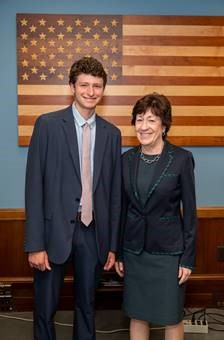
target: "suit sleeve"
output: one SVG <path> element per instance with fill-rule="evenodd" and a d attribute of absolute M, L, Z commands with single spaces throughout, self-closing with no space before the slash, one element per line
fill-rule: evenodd
<path fill-rule="evenodd" d="M 125 227 L 127 215 L 127 212 L 128 202 L 124 187 L 124 181 L 122 181 L 122 195 L 121 214 L 121 220 L 119 234 L 119 243 L 117 255 L 117 260 L 119 261 L 123 261 L 123 251 L 124 233 Z"/>
<path fill-rule="evenodd" d="M 111 207 L 110 214 L 111 218 L 110 229 L 110 250 L 114 252 L 116 252 L 118 247 L 118 239 L 120 222 L 121 202 L 121 137 L 120 130 L 119 132 L 116 136 L 114 150 L 114 164 L 113 175 L 111 185 Z"/>
<path fill-rule="evenodd" d="M 183 217 L 184 252 L 181 258 L 180 265 L 191 269 L 194 267 L 195 263 L 196 239 L 196 229 L 197 225 L 196 208 L 195 185 L 194 170 L 194 160 L 192 154 L 188 151 L 188 156 L 185 161 L 182 168 L 181 178 L 182 194 Z"/>
<path fill-rule="evenodd" d="M 45 249 L 44 232 L 44 211 L 43 196 L 44 176 L 45 160 L 47 149 L 47 126 L 46 121 L 39 117 L 36 122 L 30 143 L 27 160 L 25 188 L 25 210 L 26 214 L 25 233 L 24 247 L 26 252 L 30 252 L 41 251 Z"/>

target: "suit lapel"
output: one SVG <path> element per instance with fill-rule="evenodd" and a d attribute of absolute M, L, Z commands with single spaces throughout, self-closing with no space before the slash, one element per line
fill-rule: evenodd
<path fill-rule="evenodd" d="M 139 164 L 140 157 L 139 159 L 140 150 L 140 146 L 134 148 L 129 156 L 128 160 L 129 164 L 130 183 L 131 185 L 131 193 L 133 194 L 134 198 L 139 206 L 141 206 L 141 203 L 138 191 L 137 184 L 137 180 Z"/>
<path fill-rule="evenodd" d="M 78 145 L 77 138 L 76 130 L 72 111 L 72 107 L 71 106 L 66 109 L 65 110 L 62 119 L 62 125 L 64 129 L 66 136 L 70 152 L 73 162 L 75 170 L 79 179 L 81 184 L 80 164 L 79 159 Z"/>
<path fill-rule="evenodd" d="M 152 180 L 145 205 L 147 205 L 152 194 L 156 188 L 160 183 L 166 174 L 172 162 L 173 158 L 173 156 L 174 146 L 167 142 L 165 142 L 163 150 L 154 174 Z"/>
<path fill-rule="evenodd" d="M 173 154 L 174 146 L 167 142 L 165 142 L 163 150 L 160 158 L 157 164 L 156 170 L 153 176 L 145 204 L 145 206 L 149 203 L 151 196 L 156 188 L 160 183 L 164 177 L 170 166 L 172 162 L 173 158 Z M 135 199 L 139 206 L 142 207 L 138 192 L 137 185 L 137 180 L 139 163 L 140 157 L 139 158 L 140 152 L 140 146 L 135 148 L 134 148 L 132 152 L 129 157 L 129 168 L 131 188 L 131 192 L 132 192 Z"/>
<path fill-rule="evenodd" d="M 95 141 L 94 160 L 94 164 L 93 183 L 93 192 L 95 191 L 100 174 L 101 169 L 105 150 L 107 137 L 107 132 L 106 125 L 102 119 L 97 115 L 96 116 L 96 132 Z"/>

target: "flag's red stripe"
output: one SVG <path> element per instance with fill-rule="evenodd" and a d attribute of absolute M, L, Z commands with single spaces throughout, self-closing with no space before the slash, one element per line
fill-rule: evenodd
<path fill-rule="evenodd" d="M 29 95 L 21 95 L 19 96 L 18 97 L 18 104 L 21 105 L 70 105 L 73 101 L 73 96 L 65 95 L 60 95 L 62 96 L 56 95 L 45 95 L 47 96 L 41 95 L 33 95 L 35 96 Z"/>
<path fill-rule="evenodd" d="M 202 26 L 200 25 L 207 26 L 223 26 L 223 16 L 167 16 L 147 16 L 149 15 L 143 16 L 144 15 L 138 16 L 139 15 L 135 16 L 123 16 L 123 24 L 126 25 L 141 25 L 139 24 L 146 25 L 193 25 Z"/>
<path fill-rule="evenodd" d="M 224 97 L 220 96 L 168 96 L 171 101 L 172 105 L 179 105 L 188 106 L 190 105 L 199 106 L 203 105 L 208 106 L 220 106 L 224 105 Z M 18 104 L 21 105 L 70 105 L 72 102 L 72 96 L 40 96 L 36 95 L 36 96 L 23 95 L 18 97 Z M 116 96 L 112 97 L 108 96 L 104 96 L 101 105 L 133 105 L 138 100 L 140 96 L 136 96 Z"/>
<path fill-rule="evenodd" d="M 188 146 L 202 146 L 200 145 L 209 146 L 215 146 L 213 145 L 219 146 L 223 146 L 224 144 L 224 137 L 220 136 L 221 137 L 203 136 L 195 136 L 193 137 L 189 136 L 185 136 L 183 137 L 171 137 L 170 136 L 169 141 L 177 145 Z M 127 146 L 138 145 L 138 142 L 135 136 L 123 136 L 122 139 L 122 144 L 123 146 Z M 20 136 L 18 140 L 19 145 L 21 146 L 25 146 L 29 145 L 30 140 L 31 136 Z"/>
<path fill-rule="evenodd" d="M 186 125 L 189 126 L 223 126 L 224 124 L 224 116 L 198 116 L 194 115 L 196 116 L 174 116 L 173 119 L 173 125 L 178 126 Z M 104 116 L 102 115 L 105 119 L 117 125 L 131 125 L 131 113 L 130 111 L 130 116 Z M 21 115 L 19 116 L 18 117 L 18 121 L 19 125 L 32 125 L 36 122 L 37 116 L 33 116 Z"/>
<path fill-rule="evenodd" d="M 224 77 L 188 77 L 172 76 L 174 77 L 168 76 L 154 76 L 148 75 L 150 76 L 123 76 L 122 79 L 121 84 L 124 85 L 146 85 L 150 86 L 155 85 L 155 86 L 162 85 L 196 85 L 200 86 L 209 85 L 224 85 Z"/>
<path fill-rule="evenodd" d="M 224 44 L 224 37 L 218 37 L 196 36 L 136 36 L 132 35 L 134 36 L 123 36 L 123 44 L 126 45 L 140 45 L 171 46 L 223 46 Z"/>
<path fill-rule="evenodd" d="M 200 56 L 202 57 L 192 56 L 136 56 L 124 55 L 123 58 L 123 65 L 153 65 L 176 66 L 224 66 L 224 57 L 206 57 Z"/>
<path fill-rule="evenodd" d="M 224 85 L 224 77 L 219 77 L 213 76 L 215 77 L 204 76 L 200 77 L 200 76 L 195 77 L 191 76 L 154 76 L 150 75 L 144 76 L 139 76 L 132 75 L 128 76 L 123 76 L 120 81 L 118 85 L 146 85 L 155 86 L 162 85 L 160 86 L 167 85 L 194 85 L 203 86 L 216 85 L 216 86 L 220 85 Z M 66 85 L 66 83 L 58 81 L 54 81 L 50 80 L 49 81 L 45 81 L 43 86 L 49 85 Z M 34 81 L 30 81 L 29 84 L 31 85 L 35 85 L 38 83 Z M 72 99 L 68 95 L 67 102 L 70 102 Z M 44 104 L 47 104 L 45 97 Z M 62 99 L 58 98 L 57 100 L 59 101 Z M 20 84 L 21 86 L 24 84 Z M 27 103 L 27 98 L 26 101 Z"/>

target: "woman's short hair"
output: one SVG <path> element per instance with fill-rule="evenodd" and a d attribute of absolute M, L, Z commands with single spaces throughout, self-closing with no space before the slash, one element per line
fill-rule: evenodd
<path fill-rule="evenodd" d="M 104 69 L 102 64 L 96 59 L 92 57 L 84 57 L 80 59 L 76 61 L 75 61 L 71 67 L 69 75 L 69 84 L 75 84 L 77 80 L 77 77 L 81 74 L 86 74 L 101 78 L 103 79 L 103 85 L 105 88 L 107 81 L 107 75 Z"/>
<path fill-rule="evenodd" d="M 132 112 L 132 116 L 131 125 L 135 125 L 136 120 L 136 116 L 143 113 L 144 115 L 149 109 L 156 116 L 160 117 L 162 124 L 165 128 L 163 139 L 165 139 L 170 128 L 172 121 L 172 114 L 171 105 L 169 101 L 166 96 L 153 92 L 153 93 L 146 95 L 138 100 L 134 106 Z"/>

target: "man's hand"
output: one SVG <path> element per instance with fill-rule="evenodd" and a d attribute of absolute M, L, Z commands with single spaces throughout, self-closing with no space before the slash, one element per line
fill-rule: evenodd
<path fill-rule="evenodd" d="M 108 254 L 107 260 L 104 266 L 104 270 L 108 271 L 109 270 L 114 266 L 115 260 L 115 256 L 114 252 L 111 252 L 111 250 Z"/>
<path fill-rule="evenodd" d="M 31 268 L 34 268 L 40 270 L 40 271 L 51 270 L 50 264 L 49 263 L 48 256 L 46 251 L 41 251 L 39 252 L 30 252 L 28 255 L 28 261 Z"/>

